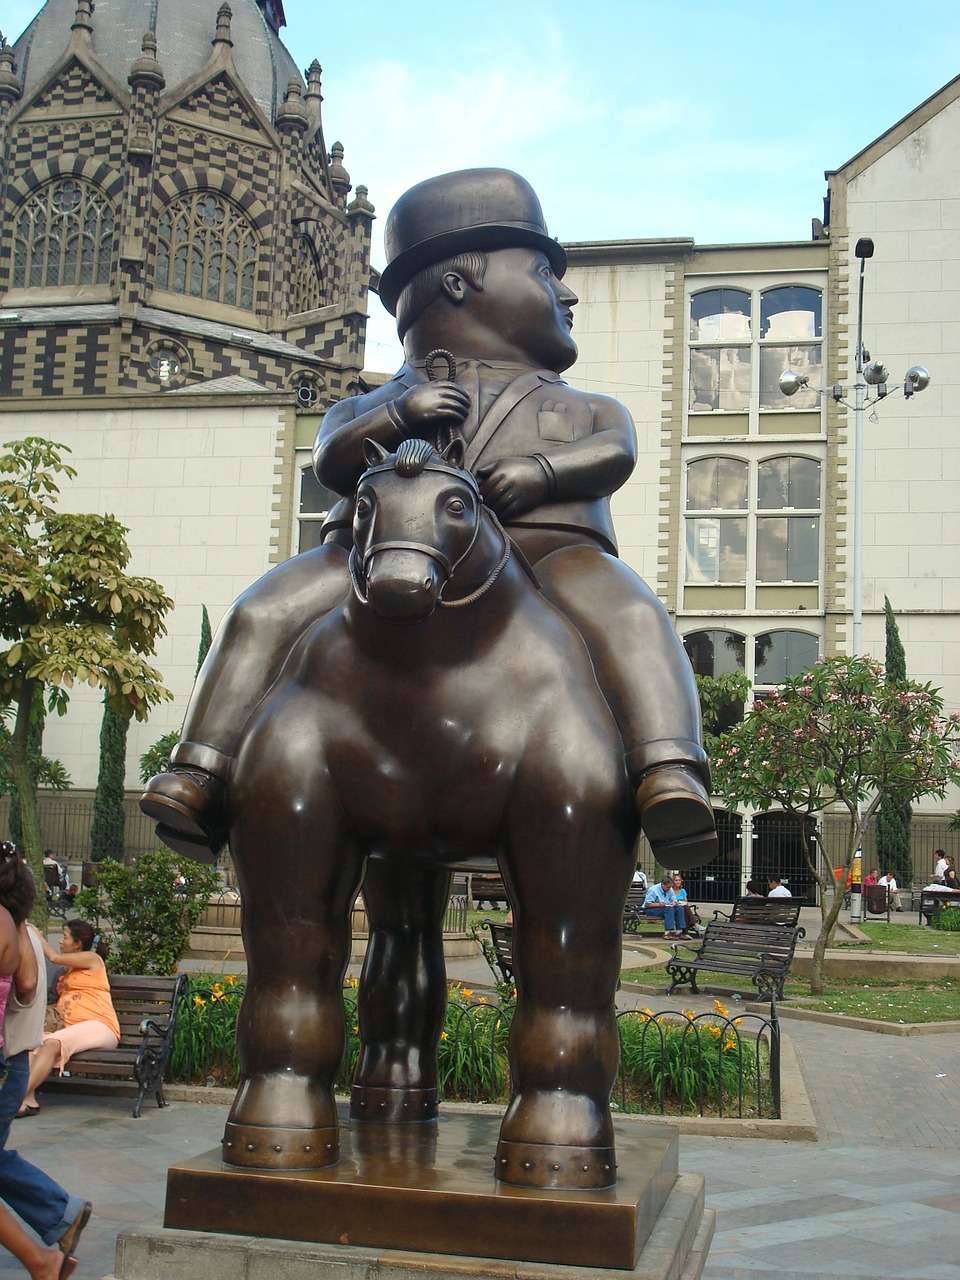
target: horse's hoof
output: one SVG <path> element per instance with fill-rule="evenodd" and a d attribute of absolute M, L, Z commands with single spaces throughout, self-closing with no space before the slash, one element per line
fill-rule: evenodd
<path fill-rule="evenodd" d="M 350 1116 L 354 1120 L 398 1124 L 434 1122 L 438 1112 L 438 1089 L 406 1089 L 393 1087 L 354 1085 L 352 1090 Z"/>
<path fill-rule="evenodd" d="M 706 787 L 694 771 L 682 765 L 666 765 L 649 770 L 635 793 L 642 826 L 657 860 L 662 865 L 675 870 L 700 865 L 716 856 L 718 851 L 714 813 Z"/>
<path fill-rule="evenodd" d="M 615 1151 L 613 1146 L 591 1147 L 516 1142 L 500 1139 L 495 1158 L 495 1174 L 498 1181 L 514 1186 L 546 1189 L 589 1190 L 611 1187 L 616 1183 Z"/>
<path fill-rule="evenodd" d="M 220 779 L 199 768 L 173 766 L 169 772 L 159 774 L 150 779 L 140 799 L 141 811 L 160 824 L 162 839 L 179 851 L 197 857 L 192 848 L 219 851 L 226 839 L 224 804 L 225 785 Z"/>
<path fill-rule="evenodd" d="M 310 1128 L 248 1125 L 227 1121 L 222 1143 L 224 1163 L 233 1167 L 259 1169 L 286 1170 L 320 1169 L 334 1165 L 339 1162 L 339 1139 L 337 1128 Z"/>

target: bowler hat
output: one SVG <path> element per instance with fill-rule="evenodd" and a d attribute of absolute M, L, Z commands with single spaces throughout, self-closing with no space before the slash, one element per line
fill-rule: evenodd
<path fill-rule="evenodd" d="M 558 277 L 566 270 L 566 253 L 548 234 L 539 200 L 529 182 L 510 170 L 494 168 L 477 168 L 443 174 L 415 185 L 399 198 L 387 217 L 385 228 L 385 249 L 388 263 L 380 278 L 379 295 L 387 309 L 394 314 L 400 293 L 413 276 L 424 267 L 462 252 L 527 246 L 539 249 L 546 255 Z"/>

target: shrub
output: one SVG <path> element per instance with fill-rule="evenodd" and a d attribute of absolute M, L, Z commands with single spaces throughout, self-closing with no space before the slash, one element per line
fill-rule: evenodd
<path fill-rule="evenodd" d="M 960 932 L 960 908 L 950 908 L 943 909 L 936 915 L 931 918 L 930 925 L 941 931 Z"/>
<path fill-rule="evenodd" d="M 110 953 L 108 961 L 114 972 L 144 974 L 173 974 L 188 945 L 190 932 L 198 922 L 220 881 L 216 869 L 164 849 L 143 855 L 130 867 L 108 858 L 100 862 L 97 886 L 82 890 L 76 899 L 77 912 L 94 923 L 108 942 Z M 185 884 L 177 886 L 178 877 L 183 877 Z"/>

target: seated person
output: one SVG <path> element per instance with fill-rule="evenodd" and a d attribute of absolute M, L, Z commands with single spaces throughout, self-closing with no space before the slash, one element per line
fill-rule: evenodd
<path fill-rule="evenodd" d="M 903 908 L 901 902 L 900 895 L 897 883 L 892 872 L 888 870 L 884 874 L 878 881 L 878 885 L 887 889 L 890 900 L 896 912 L 902 912 Z"/>
<path fill-rule="evenodd" d="M 773 898 L 777 897 L 788 898 L 792 897 L 790 890 L 781 881 L 779 877 L 775 875 L 770 875 L 768 879 L 769 890 L 767 896 Z"/>
<path fill-rule="evenodd" d="M 665 937 L 681 937 L 685 936 L 683 907 L 677 903 L 673 888 L 673 881 L 670 873 L 664 873 L 659 884 L 653 886 L 648 890 L 644 900 L 644 914 L 663 918 L 665 927 Z"/>
<path fill-rule="evenodd" d="M 633 885 L 646 891 L 648 887 L 648 882 L 645 874 L 639 867 L 635 869 L 633 877 Z"/>
<path fill-rule="evenodd" d="M 745 896 L 752 898 L 762 898 L 766 896 L 759 881 L 754 879 L 751 879 L 746 882 L 745 891 Z"/>
<path fill-rule="evenodd" d="M 44 954 L 52 964 L 63 966 L 66 971 L 58 982 L 59 998 L 55 1006 L 65 1023 L 60 1030 L 45 1033 L 41 1046 L 32 1052 L 28 1085 L 19 1115 L 35 1115 L 39 1110 L 35 1091 L 57 1065 L 61 1075 L 72 1054 L 90 1049 L 115 1049 L 120 1041 L 120 1026 L 111 1000 L 105 964 L 94 944 L 99 941 L 90 923 L 71 919 L 63 928 L 59 953 L 54 950 L 45 939 L 40 938 Z"/>
<path fill-rule="evenodd" d="M 684 931 L 689 932 L 697 932 L 697 927 L 699 923 L 699 919 L 695 910 L 689 903 L 686 889 L 684 888 L 682 875 L 678 872 L 673 875 L 672 884 L 675 897 L 682 910 L 684 919 Z"/>
<path fill-rule="evenodd" d="M 953 855 L 947 854 L 946 859 L 947 865 L 943 874 L 943 887 L 955 891 L 960 891 L 960 881 L 955 868 Z"/>
<path fill-rule="evenodd" d="M 864 887 L 872 887 L 877 885 L 878 881 L 878 871 L 875 867 L 864 877 L 863 884 Z"/>

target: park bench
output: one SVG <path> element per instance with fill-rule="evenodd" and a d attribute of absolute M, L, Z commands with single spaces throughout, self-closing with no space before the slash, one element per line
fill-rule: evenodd
<path fill-rule="evenodd" d="M 120 1043 L 115 1050 L 88 1050 L 73 1055 L 63 1076 L 52 1075 L 43 1087 L 74 1088 L 95 1081 L 104 1087 L 137 1084 L 139 1091 L 132 1115 L 139 1119 L 143 1099 L 148 1094 L 155 1094 L 158 1108 L 166 1105 L 162 1092 L 163 1077 L 172 1048 L 177 1011 L 187 989 L 187 978 L 184 973 L 171 976 L 146 976 L 112 975 L 108 977 L 111 997 L 120 1025 Z"/>
<path fill-rule="evenodd" d="M 471 894 L 478 909 L 482 902 L 488 902 L 493 909 L 501 903 L 509 908 L 510 904 L 501 875 L 484 873 L 471 875 Z"/>
<path fill-rule="evenodd" d="M 488 952 L 488 962 L 495 971 L 499 971 L 503 982 L 508 983 L 514 983 L 512 948 L 512 939 L 513 929 L 512 925 L 491 921 L 484 921 L 484 925 L 490 930 L 492 949 L 492 958 Z"/>
<path fill-rule="evenodd" d="M 629 889 L 623 913 L 622 932 L 636 936 L 663 936 L 664 922 L 662 915 L 650 915 L 644 909 L 644 902 L 648 889 L 636 883 Z M 697 906 L 688 902 L 693 911 L 698 925 L 700 920 Z"/>
<path fill-rule="evenodd" d="M 760 898 L 745 896 L 736 899 L 729 913 L 718 910 L 714 910 L 714 921 L 725 922 L 734 924 L 741 923 L 798 928 L 799 917 L 802 904 L 801 899 L 777 897 L 764 897 Z M 797 937 L 805 937 L 805 931 L 801 926 Z"/>
<path fill-rule="evenodd" d="M 939 890 L 924 889 L 920 891 L 918 911 L 918 924 L 922 925 L 925 917 L 930 924 L 938 917 L 943 908 L 960 908 L 960 895 L 947 889 Z"/>
<path fill-rule="evenodd" d="M 678 986 L 689 984 L 693 993 L 698 993 L 697 977 L 700 972 L 743 975 L 753 982 L 760 997 L 766 999 L 782 998 L 783 985 L 790 968 L 797 942 L 803 930 L 779 924 L 715 920 L 710 922 L 698 947 L 676 942 L 673 946 L 673 957 L 665 966 L 672 979 L 668 995 Z M 690 956 L 680 956 L 680 949 L 691 952 Z"/>

